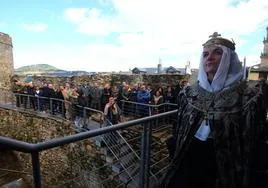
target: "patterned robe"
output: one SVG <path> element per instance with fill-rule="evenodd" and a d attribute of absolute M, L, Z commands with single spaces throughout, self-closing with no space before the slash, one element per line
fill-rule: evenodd
<path fill-rule="evenodd" d="M 209 92 L 205 90 L 197 84 L 187 88 L 182 92 L 180 94 L 178 113 L 178 122 L 174 129 L 174 133 L 176 140 L 176 147 L 174 155 L 166 175 L 163 180 L 161 187 L 168 187 L 169 184 L 173 177 L 180 168 L 184 157 L 192 142 L 195 134 L 204 118 L 204 114 L 208 114 L 209 124 L 212 131 L 213 147 L 215 151 L 217 171 L 216 178 L 216 188 L 246 188 L 249 186 L 250 166 L 253 148 L 258 141 L 258 136 L 262 129 L 259 119 L 260 92 L 256 88 L 248 86 L 248 83 L 243 81 L 238 83 L 227 89 L 214 93 Z"/>

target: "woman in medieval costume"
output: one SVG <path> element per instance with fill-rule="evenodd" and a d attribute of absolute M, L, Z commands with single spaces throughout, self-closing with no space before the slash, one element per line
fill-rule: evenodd
<path fill-rule="evenodd" d="M 251 166 L 254 149 L 259 138 L 258 136 L 262 129 L 259 118 L 260 92 L 255 88 L 251 88 L 246 81 L 243 81 L 243 68 L 235 51 L 235 43 L 227 39 L 220 37 L 219 33 L 214 33 L 208 41 L 204 44 L 200 64 L 198 76 L 198 82 L 194 85 L 185 88 L 179 95 L 178 121 L 174 129 L 174 139 L 171 143 L 175 143 L 173 154 L 169 168 L 162 182 L 161 187 L 168 188 L 244 188 L 250 187 Z"/>

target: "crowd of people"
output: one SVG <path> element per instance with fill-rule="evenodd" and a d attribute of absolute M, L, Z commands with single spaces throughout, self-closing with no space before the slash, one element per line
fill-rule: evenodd
<path fill-rule="evenodd" d="M 31 108 L 44 112 L 52 103 L 52 113 L 55 114 L 64 112 L 63 115 L 68 119 L 72 119 L 75 121 L 84 115 L 81 107 L 87 107 L 107 113 L 112 109 L 107 107 L 111 102 L 112 99 L 117 105 L 120 110 L 122 107 L 122 101 L 128 101 L 143 104 L 147 104 L 158 105 L 164 103 L 177 103 L 177 97 L 179 92 L 189 84 L 184 80 L 173 86 L 171 85 L 165 88 L 161 87 L 153 87 L 149 84 L 129 84 L 125 82 L 118 86 L 110 86 L 109 84 L 101 85 L 96 82 L 90 83 L 85 82 L 78 86 L 72 87 L 67 83 L 64 85 L 55 85 L 52 83 L 45 83 L 41 86 L 36 86 L 31 82 L 27 83 L 22 81 L 16 80 L 13 86 L 13 93 L 30 95 L 28 102 L 28 96 L 18 95 L 16 97 L 16 104 L 18 107 L 22 106 L 26 108 L 26 104 L 29 103 Z M 144 111 L 143 106 L 141 106 L 136 109 L 141 116 L 147 115 Z M 130 104 L 126 102 L 125 105 L 125 109 L 131 108 Z M 158 113 L 158 109 L 156 107 L 153 113 Z M 70 107 L 72 109 L 73 113 L 70 113 Z M 49 99 L 53 99 L 51 104 Z M 61 105 L 64 100 L 65 105 Z M 68 104 L 72 103 L 71 107 Z"/>
<path fill-rule="evenodd" d="M 69 101 L 73 104 L 88 107 L 102 111 L 113 124 L 120 122 L 120 110 L 122 106 L 122 101 L 129 101 L 144 104 L 151 104 L 174 103 L 178 104 L 177 122 L 173 125 L 173 136 L 167 141 L 170 158 L 170 164 L 166 174 L 163 178 L 160 188 L 174 188 L 179 186 L 183 188 L 243 188 L 260 187 L 265 178 L 259 178 L 256 165 L 260 158 L 255 154 L 264 139 L 263 134 L 266 126 L 268 89 L 265 79 L 261 79 L 257 85 L 252 86 L 244 79 L 244 70 L 236 52 L 234 42 L 221 37 L 218 33 L 214 33 L 208 41 L 203 44 L 197 83 L 190 86 L 184 81 L 175 86 L 161 87 L 152 88 L 150 84 L 136 84 L 130 85 L 124 81 L 120 86 L 111 86 L 107 83 L 103 88 L 96 83 L 85 83 L 78 87 L 71 88 L 68 84 L 64 86 L 54 87 L 52 83 L 46 84 L 42 87 L 34 87 L 31 83 L 27 84 L 17 81 L 14 87 L 14 93 L 21 93 L 36 96 L 61 99 L 65 101 Z M 41 100 L 38 109 L 44 110 L 48 101 Z M 53 111 L 61 110 L 57 103 L 53 103 Z M 33 108 L 37 108 L 35 99 L 30 101 Z M 17 106 L 24 104 L 21 99 L 17 98 Z M 157 107 L 153 113 L 160 113 Z M 137 111 L 142 111 L 142 107 Z"/>

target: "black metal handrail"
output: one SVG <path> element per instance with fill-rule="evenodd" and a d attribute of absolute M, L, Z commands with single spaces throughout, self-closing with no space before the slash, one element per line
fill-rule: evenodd
<path fill-rule="evenodd" d="M 83 115 L 82 119 L 87 119 L 88 116 L 87 113 L 95 113 L 100 114 L 99 125 L 100 123 L 99 127 L 101 127 L 106 124 L 107 124 L 105 116 L 103 112 L 99 110 L 77 104 L 73 104 L 71 101 L 59 99 L 57 98 L 51 98 L 19 93 L 12 93 L 10 94 L 17 98 L 16 104 L 17 103 L 18 103 L 20 107 L 28 108 L 32 105 L 30 100 L 34 100 L 36 104 L 37 110 L 41 111 L 45 109 L 39 109 L 42 108 L 40 107 L 45 108 L 45 99 L 48 103 L 49 111 L 50 114 L 54 115 L 53 108 L 56 108 L 52 105 L 59 102 L 61 107 L 62 112 L 60 112 L 63 118 L 68 119 L 70 119 L 68 117 L 64 117 L 64 109 L 66 104 L 68 107 L 68 109 L 65 109 L 69 116 L 73 113 L 77 115 Z M 172 109 L 176 109 L 177 105 L 178 104 L 168 103 L 164 103 L 156 105 L 154 104 L 149 104 L 151 103 L 146 104 L 130 101 L 121 100 L 122 105 L 122 109 L 123 113 L 125 109 L 127 112 L 128 110 L 132 110 L 134 104 L 135 108 L 142 107 L 146 109 L 148 109 L 148 114 L 147 112 L 143 112 L 144 109 L 140 109 L 140 110 L 139 114 L 143 116 L 142 117 L 146 116 L 150 116 L 155 115 L 151 112 L 156 108 L 160 108 L 162 109 L 161 113 L 172 110 Z M 78 111 L 72 111 L 72 105 L 75 105 L 77 109 L 76 110 Z M 136 110 L 133 112 L 136 117 L 140 117 L 140 116 L 134 113 L 138 112 Z M 79 110 L 81 114 L 77 114 L 78 112 Z M 126 106 L 128 106 L 132 109 L 127 109 L 129 108 Z M 21 98 L 24 97 L 24 99 Z"/>
<path fill-rule="evenodd" d="M 151 146 L 152 127 L 150 123 L 151 122 L 159 120 L 161 118 L 168 118 L 177 112 L 177 110 L 169 111 L 167 110 L 177 109 L 175 104 L 164 103 L 159 105 L 145 104 L 138 103 L 129 101 L 120 101 L 124 104 L 130 103 L 131 105 L 135 104 L 135 106 L 143 106 L 149 109 L 149 114 L 146 114 L 147 117 L 145 117 L 117 124 L 112 126 L 102 127 L 101 124 L 99 129 L 83 132 L 77 134 L 59 138 L 56 138 L 42 142 L 34 144 L 12 139 L 7 137 L 0 137 L 0 147 L 2 147 L 26 153 L 30 153 L 32 157 L 32 168 L 34 180 L 35 187 L 41 187 L 41 180 L 40 167 L 39 152 L 72 143 L 80 141 L 97 136 L 107 133 L 116 131 L 130 127 L 139 124 L 143 126 L 142 143 L 141 142 L 140 170 L 139 187 L 148 187 L 150 183 L 149 182 L 149 177 L 151 172 L 150 165 L 151 150 L 152 144 Z M 53 102 L 56 101 L 60 102 L 63 108 L 63 104 L 67 104 L 71 107 L 71 102 L 59 99 L 41 97 L 24 94 L 17 94 L 16 92 L 15 96 L 20 96 L 25 97 L 20 103 L 22 102 L 27 105 L 21 105 L 26 108 L 30 107 L 30 98 L 36 98 L 37 102 L 41 99 L 49 101 L 49 112 L 53 114 Z M 82 106 L 76 105 L 78 108 L 83 109 L 83 118 L 87 118 L 86 111 L 89 110 L 96 113 L 100 113 L 100 118 L 104 118 L 102 120 L 107 123 L 108 121 L 105 117 L 101 111 Z M 151 109 L 160 107 L 164 110 L 159 113 L 155 115 L 151 113 Z M 20 97 L 17 99 L 21 100 Z"/>
<path fill-rule="evenodd" d="M 143 124 L 144 128 L 148 126 L 148 122 L 153 120 L 157 118 L 173 115 L 177 113 L 177 110 L 171 111 L 146 117 L 117 124 L 112 126 L 104 127 L 86 132 L 82 132 L 77 134 L 59 138 L 56 138 L 42 142 L 34 144 L 16 140 L 11 138 L 7 137 L 0 136 L 0 145 L 11 149 L 26 153 L 31 153 L 32 159 L 32 164 L 34 180 L 35 187 L 37 188 L 41 187 L 41 178 L 40 169 L 39 152 L 45 150 L 46 150 L 65 145 L 71 143 L 79 141 L 104 134 L 133 126 L 139 124 Z M 149 183 L 145 184 L 146 180 L 145 174 L 149 174 L 149 168 L 147 168 L 143 165 L 141 165 L 141 172 L 142 172 L 140 177 L 143 177 L 142 184 L 139 184 L 143 187 L 148 187 Z M 143 140 L 146 141 L 143 147 L 149 147 L 150 141 L 149 143 L 147 138 L 149 134 L 145 134 Z M 147 162 L 142 159 L 141 163 L 144 164 Z M 148 160 L 149 155 L 148 157 L 144 160 Z M 145 149 L 144 152 L 148 152 Z"/>
<path fill-rule="evenodd" d="M 53 138 L 53 139 L 38 143 L 34 144 L 29 143 L 13 139 L 6 137 L 0 136 L 0 144 L 4 144 L 4 145 L 14 149 L 15 150 L 28 153 L 40 151 L 49 149 L 68 144 L 74 142 L 97 136 L 107 133 L 126 128 L 130 127 L 137 124 L 145 123 L 156 118 L 163 117 L 175 114 L 178 110 L 174 110 L 172 111 L 171 111 L 151 116 L 125 122 L 114 125 L 113 126 L 103 127 L 99 129 L 93 130 L 72 135 L 59 138 Z"/>

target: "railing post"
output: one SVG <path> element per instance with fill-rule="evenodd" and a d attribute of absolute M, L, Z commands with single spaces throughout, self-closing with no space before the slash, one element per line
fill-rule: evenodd
<path fill-rule="evenodd" d="M 145 125 L 143 125 L 142 141 L 141 142 L 141 157 L 140 172 L 140 177 L 139 186 L 140 188 L 144 188 L 144 184 L 145 178 L 144 180 L 145 172 L 145 166 L 146 150 L 146 144 L 147 138 L 146 140 L 147 130 L 146 132 L 147 126 Z"/>
<path fill-rule="evenodd" d="M 87 113 L 85 112 L 87 112 L 85 107 L 83 107 L 83 128 L 87 128 L 88 125 L 85 123 L 87 123 L 86 119 L 87 121 Z"/>
<path fill-rule="evenodd" d="M 148 188 L 149 188 L 150 184 L 150 172 L 151 156 L 151 150 L 152 134 L 152 129 L 151 122 L 152 121 L 148 122 L 147 128 L 146 141 L 146 152 L 145 171 L 146 169 L 145 174 L 145 187 Z"/>
<path fill-rule="evenodd" d="M 66 119 L 65 114 L 65 100 L 63 101 L 61 101 L 61 105 L 62 109 L 61 107 L 61 113 L 62 117 L 65 117 Z"/>
<path fill-rule="evenodd" d="M 39 153 L 40 152 L 33 152 L 32 154 L 31 152 L 32 162 L 32 168 L 35 188 L 41 188 L 41 184 L 40 169 Z"/>
<path fill-rule="evenodd" d="M 149 110 L 149 114 L 147 115 L 152 116 L 152 109 L 150 108 L 154 108 L 152 106 L 148 106 Z"/>
<path fill-rule="evenodd" d="M 136 117 L 140 114 L 137 114 L 138 109 L 137 104 L 136 102 L 135 104 L 135 111 L 134 116 L 136 116 Z"/>
<path fill-rule="evenodd" d="M 18 102 L 18 107 L 22 106 L 21 105 L 21 102 L 22 96 L 20 95 L 18 95 L 19 103 Z"/>
<path fill-rule="evenodd" d="M 53 99 L 49 98 L 50 106 L 50 113 L 53 114 Z"/>
<path fill-rule="evenodd" d="M 28 95 L 27 98 L 26 109 L 30 108 L 30 95 Z"/>
<path fill-rule="evenodd" d="M 39 96 L 35 97 L 37 98 L 37 108 L 39 112 L 40 110 L 40 100 Z"/>
<path fill-rule="evenodd" d="M 142 143 L 141 150 L 141 159 L 140 178 L 139 187 L 142 188 L 149 188 L 150 182 L 150 170 L 151 152 L 151 141 L 152 131 L 150 123 L 152 122 L 147 122 L 143 127 L 142 140 L 141 145 Z"/>
<path fill-rule="evenodd" d="M 121 100 L 122 104 L 122 111 L 124 115 L 125 113 L 124 111 L 125 107 L 125 101 L 123 100 Z"/>

